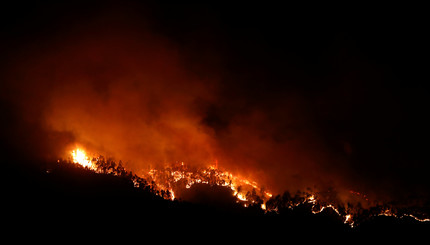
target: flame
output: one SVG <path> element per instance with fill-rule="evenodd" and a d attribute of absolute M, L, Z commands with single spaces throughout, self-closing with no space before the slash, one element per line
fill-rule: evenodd
<path fill-rule="evenodd" d="M 247 198 L 243 195 L 245 194 L 239 193 L 238 192 L 235 196 L 240 200 L 243 201 L 247 201 Z"/>
<path fill-rule="evenodd" d="M 152 169 L 147 172 L 147 178 L 150 179 L 156 183 L 160 190 L 165 189 L 177 188 L 181 185 L 187 189 L 191 188 L 194 184 L 205 184 L 216 185 L 226 187 L 231 189 L 233 194 L 237 199 L 237 202 L 246 207 L 252 204 L 264 204 L 268 199 L 272 197 L 272 194 L 260 187 L 258 183 L 252 180 L 233 175 L 233 174 L 227 171 L 223 171 L 218 168 L 217 161 L 215 165 L 210 165 L 206 168 L 200 169 L 192 169 L 182 162 L 179 164 L 174 164 L 165 168 L 157 169 Z"/>
<path fill-rule="evenodd" d="M 266 204 L 264 202 L 262 205 L 261 203 L 261 208 L 262 210 L 266 210 Z"/>
<path fill-rule="evenodd" d="M 352 215 L 351 214 L 347 214 L 345 217 L 345 219 L 344 223 L 346 224 L 347 223 L 351 223 L 352 221 Z"/>
<path fill-rule="evenodd" d="M 84 167 L 92 169 L 94 168 L 93 164 L 89 157 L 87 155 L 85 151 L 79 148 L 76 148 L 78 149 L 72 151 L 71 154 L 73 163 L 75 163 L 79 164 Z"/>
<path fill-rule="evenodd" d="M 171 198 L 170 198 L 173 202 L 175 199 L 175 195 L 173 190 L 171 189 L 169 189 L 170 195 L 171 193 Z"/>
<path fill-rule="evenodd" d="M 134 187 L 138 188 L 148 186 L 151 191 L 165 199 L 174 201 L 176 197 L 174 190 L 181 182 L 184 188 L 190 188 L 197 183 L 223 186 L 232 190 L 233 195 L 237 198 L 237 202 L 242 204 L 242 206 L 247 207 L 251 205 L 257 205 L 266 212 L 273 212 L 278 213 L 278 206 L 269 206 L 267 201 L 271 200 L 273 195 L 260 186 L 257 182 L 242 177 L 236 176 L 229 172 L 220 170 L 217 160 L 215 166 L 210 165 L 206 168 L 200 169 L 190 169 L 184 162 L 161 169 L 152 169 L 141 177 L 131 174 Z M 356 218 L 353 214 L 353 210 L 342 208 L 331 203 L 324 202 L 319 199 L 317 191 L 314 193 L 304 192 L 298 201 L 291 201 L 287 203 L 288 208 L 292 209 L 305 204 L 311 205 L 311 212 L 314 214 L 322 213 L 325 209 L 330 209 L 343 219 L 343 223 L 348 225 L 354 228 Z M 83 149 L 77 147 L 76 149 L 70 152 L 72 162 L 100 174 L 110 174 L 117 175 L 128 174 L 120 164 L 116 169 L 103 169 L 102 157 L 91 159 Z M 409 213 L 394 211 L 390 208 L 384 208 L 374 212 L 372 216 L 389 216 L 397 218 L 404 218 L 408 217 L 420 222 L 430 222 L 430 218 L 420 218 L 413 214 Z M 350 190 L 350 194 L 360 197 L 369 202 L 367 195 L 356 191 Z M 147 179 L 152 181 L 150 185 L 147 184 Z M 422 214 L 417 215 L 422 216 Z"/>
<path fill-rule="evenodd" d="M 408 217 L 420 222 L 430 222 L 430 218 L 419 218 L 416 216 L 412 214 L 400 214 L 402 215 L 397 214 L 391 209 L 388 208 L 384 210 L 380 213 L 376 215 L 379 216 L 385 216 L 399 218 L 404 218 Z"/>

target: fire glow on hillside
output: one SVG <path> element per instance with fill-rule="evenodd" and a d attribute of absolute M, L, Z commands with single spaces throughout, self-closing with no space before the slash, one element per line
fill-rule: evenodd
<path fill-rule="evenodd" d="M 362 8 L 355 13 L 351 7 L 344 11 L 299 9 L 288 5 L 228 3 L 173 4 L 126 0 L 122 1 L 62 1 L 28 4 L 12 1 L 3 7 L 0 83 L 2 162 L 26 173 L 53 164 L 84 170 L 87 175 L 120 182 L 137 194 L 140 188 L 151 197 L 169 205 L 173 203 L 160 198 L 188 203 L 206 200 L 214 204 L 216 199 L 229 208 L 282 216 L 304 212 L 311 217 L 337 216 L 336 222 L 357 226 L 370 217 L 424 221 L 430 217 L 430 180 L 428 173 L 430 139 L 430 118 L 426 114 L 430 103 L 425 79 L 428 75 L 426 61 L 429 40 L 425 34 L 427 14 L 401 8 L 397 11 L 380 11 L 376 8 Z M 52 189 L 44 179 L 41 184 L 34 183 L 44 194 Z M 52 187 L 62 193 L 60 186 L 54 181 Z M 20 196 L 21 187 L 9 191 Z M 37 198 L 39 191 L 26 190 Z"/>
<path fill-rule="evenodd" d="M 206 168 L 190 168 L 183 162 L 166 167 L 162 169 L 152 169 L 142 176 L 137 176 L 125 170 L 121 165 L 121 162 L 117 167 L 114 161 L 105 161 L 103 157 L 97 157 L 91 158 L 83 149 L 77 148 L 70 153 L 72 162 L 100 174 L 129 175 L 135 187 L 141 187 L 145 186 L 154 193 L 168 200 L 174 200 L 181 197 L 175 197 L 175 191 L 182 189 L 190 189 L 195 184 L 203 184 L 221 186 L 231 190 L 238 203 L 245 207 L 253 206 L 257 206 L 266 212 L 279 212 L 279 209 L 284 208 L 291 210 L 302 205 L 307 205 L 313 214 L 318 214 L 329 209 L 338 215 L 344 224 L 354 227 L 357 220 L 361 221 L 366 218 L 374 216 L 389 216 L 397 218 L 404 218 L 408 217 L 420 222 L 430 222 L 429 218 L 418 217 L 413 214 L 392 211 L 393 209 L 385 207 L 373 207 L 373 210 L 364 210 L 361 208 L 346 207 L 341 203 L 330 203 L 319 199 L 319 193 L 302 192 L 294 197 L 290 197 L 280 201 L 280 195 L 274 197 L 272 193 L 266 190 L 256 182 L 245 178 L 238 177 L 227 171 L 222 171 L 215 166 L 211 165 Z M 361 196 L 367 201 L 369 201 L 366 195 L 350 190 L 351 195 Z"/>

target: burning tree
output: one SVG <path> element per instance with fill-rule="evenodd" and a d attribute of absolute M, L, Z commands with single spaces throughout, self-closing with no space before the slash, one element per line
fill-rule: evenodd
<path fill-rule="evenodd" d="M 72 163 L 76 166 L 91 170 L 99 174 L 107 174 L 117 176 L 123 178 L 135 187 L 149 192 L 168 200 L 172 200 L 176 199 L 175 192 L 178 190 L 191 188 L 194 184 L 204 184 L 229 188 L 232 192 L 238 203 L 245 207 L 258 207 L 262 209 L 267 213 L 283 213 L 292 211 L 298 208 L 308 210 L 308 213 L 317 214 L 321 213 L 326 210 L 330 210 L 337 215 L 346 224 L 352 227 L 355 225 L 364 221 L 370 217 L 379 216 L 389 216 L 399 218 L 411 218 L 420 222 L 428 222 L 430 219 L 426 218 L 426 214 L 419 210 L 412 213 L 408 210 L 395 208 L 396 205 L 387 204 L 383 205 L 374 205 L 367 209 L 363 208 L 359 201 L 355 204 L 347 202 L 345 203 L 339 200 L 337 192 L 332 188 L 321 191 L 314 191 L 308 188 L 306 192 L 298 190 L 293 196 L 288 190 L 281 195 L 274 196 L 263 187 L 261 187 L 254 181 L 234 175 L 228 171 L 224 171 L 215 166 L 211 166 L 204 168 L 197 168 L 188 166 L 182 162 L 170 165 L 163 168 L 156 168 L 149 170 L 146 174 L 139 176 L 125 169 L 121 160 L 117 164 L 113 159 L 100 156 L 89 157 L 84 150 L 78 148 L 72 151 L 69 159 L 60 163 L 65 164 Z M 369 202 L 368 197 L 364 194 L 351 190 L 350 193 Z"/>

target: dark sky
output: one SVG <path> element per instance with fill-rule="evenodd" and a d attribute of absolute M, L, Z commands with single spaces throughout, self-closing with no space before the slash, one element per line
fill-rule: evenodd
<path fill-rule="evenodd" d="M 89 3 L 73 1 L 60 3 L 6 4 L 1 13 L 0 102 L 3 150 L 7 153 L 30 159 L 57 159 L 74 143 L 129 161 L 132 169 L 137 171 L 145 166 L 182 160 L 196 164 L 207 164 L 217 159 L 223 167 L 257 179 L 277 192 L 305 187 L 354 189 L 386 198 L 428 194 L 430 183 L 427 175 L 429 136 L 427 73 L 428 58 L 427 17 L 420 7 L 390 6 L 311 6 L 240 4 L 144 4 L 132 1 L 106 1 Z"/>

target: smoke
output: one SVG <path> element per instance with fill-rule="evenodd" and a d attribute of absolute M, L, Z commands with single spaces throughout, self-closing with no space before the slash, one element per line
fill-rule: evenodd
<path fill-rule="evenodd" d="M 38 115 L 37 120 L 45 130 L 71 133 L 76 141 L 101 153 L 138 164 L 153 164 L 173 162 L 177 160 L 191 162 L 207 161 L 214 158 L 210 145 L 210 132 L 199 123 L 200 115 L 198 115 L 199 103 L 208 103 L 211 99 L 214 88 L 210 81 L 195 78 L 181 67 L 176 52 L 160 39 L 148 34 L 143 29 L 138 36 L 135 31 L 123 31 L 120 26 L 92 33 L 99 25 L 95 24 L 86 30 L 79 30 L 72 35 L 66 34 L 55 40 L 44 50 L 43 54 L 25 54 L 31 57 L 29 64 L 17 64 L 19 71 L 24 73 L 22 80 L 16 84 L 9 84 L 20 94 L 15 100 L 22 105 L 23 114 L 30 117 L 33 113 Z"/>
<path fill-rule="evenodd" d="M 296 55 L 289 53 L 293 58 L 286 63 L 281 57 L 268 55 L 254 48 L 260 40 L 247 44 L 227 35 L 216 36 L 220 28 L 212 28 L 210 34 L 183 34 L 196 45 L 187 46 L 171 40 L 154 27 L 165 29 L 150 22 L 151 17 L 141 17 L 129 8 L 125 11 L 109 8 L 94 15 L 83 17 L 46 34 L 27 34 L 36 41 L 7 45 L 14 47 L 8 54 L 1 95 L 8 120 L 2 123 L 12 129 L 5 134 L 10 144 L 26 151 L 28 156 L 53 159 L 64 156 L 76 143 L 88 149 L 126 162 L 126 167 L 138 172 L 149 167 L 183 160 L 191 165 L 208 165 L 218 161 L 220 167 L 258 181 L 274 192 L 309 188 L 326 189 L 333 186 L 340 192 L 356 189 L 368 193 L 393 195 L 393 187 L 398 191 L 409 178 L 398 181 L 399 173 L 398 168 L 385 175 L 387 164 L 374 162 L 384 161 L 383 156 L 392 159 L 391 151 L 385 149 L 386 144 L 374 142 L 391 135 L 398 127 L 397 97 L 380 84 L 373 85 L 378 78 L 368 64 L 352 61 L 340 67 L 342 78 L 326 75 L 316 77 L 306 69 L 321 71 L 329 67 L 301 67 Z M 414 175 L 422 165 L 418 165 L 407 174 Z M 329 59 L 341 59 L 344 53 L 340 52 Z M 417 184 L 412 184 L 403 193 L 415 188 Z M 385 183 L 374 187 L 381 178 Z M 361 65 L 362 72 L 354 67 Z"/>

